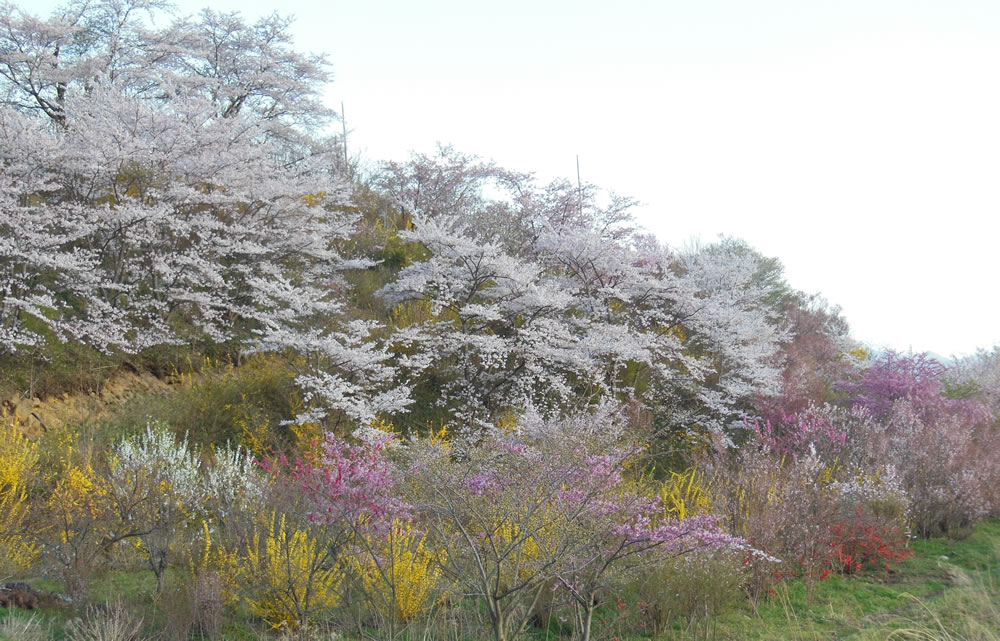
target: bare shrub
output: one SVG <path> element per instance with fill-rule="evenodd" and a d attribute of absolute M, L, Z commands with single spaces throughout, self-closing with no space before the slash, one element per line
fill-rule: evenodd
<path fill-rule="evenodd" d="M 639 605 L 643 631 L 655 635 L 662 631 L 676 619 L 681 619 L 690 625 L 702 619 L 717 616 L 735 606 L 744 599 L 743 586 L 746 580 L 747 571 L 740 556 L 729 550 L 703 550 L 684 556 L 671 559 L 651 569 L 641 582 L 639 592 L 643 598 Z"/>
<path fill-rule="evenodd" d="M 83 618 L 75 620 L 67 629 L 67 641 L 139 641 L 139 634 L 142 627 L 142 619 L 133 617 L 124 604 L 120 600 L 102 606 L 94 605 L 88 607 Z"/>

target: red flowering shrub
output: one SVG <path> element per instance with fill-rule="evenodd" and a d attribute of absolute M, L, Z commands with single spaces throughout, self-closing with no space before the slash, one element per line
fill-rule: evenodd
<path fill-rule="evenodd" d="M 892 563 L 902 561 L 912 556 L 914 552 L 908 547 L 906 534 L 893 519 L 888 519 L 863 509 L 859 506 L 851 519 L 835 523 L 831 529 L 829 554 L 823 565 L 833 571 L 845 574 L 850 574 L 868 569 L 890 568 Z"/>

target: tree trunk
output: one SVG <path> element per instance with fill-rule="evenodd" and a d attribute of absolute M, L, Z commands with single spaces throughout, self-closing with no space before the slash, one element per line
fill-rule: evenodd
<path fill-rule="evenodd" d="M 506 641 L 505 626 L 506 623 L 503 611 L 498 607 L 495 609 L 491 608 L 490 613 L 493 624 L 495 641 Z"/>
<path fill-rule="evenodd" d="M 592 626 L 593 615 L 595 607 L 595 600 L 593 596 L 588 601 L 588 603 L 585 607 L 585 613 L 582 624 L 581 631 L 581 641 L 590 641 Z"/>

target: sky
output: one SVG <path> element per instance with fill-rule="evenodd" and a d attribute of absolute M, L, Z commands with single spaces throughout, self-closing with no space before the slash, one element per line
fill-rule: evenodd
<path fill-rule="evenodd" d="M 876 347 L 960 355 L 1000 343 L 997 243 L 1000 221 L 1000 4 L 994 0 L 509 0 L 357 0 L 353 2 L 212 0 L 214 11 L 240 10 L 250 20 L 275 12 L 297 17 L 292 29 L 298 50 L 327 54 L 335 75 L 325 98 L 338 112 L 343 103 L 350 151 L 364 162 L 405 159 L 411 151 L 431 153 L 438 142 L 547 179 L 576 176 L 577 156 L 583 180 L 639 200 L 638 220 L 670 246 L 710 242 L 722 234 L 743 238 L 763 254 L 781 259 L 790 285 L 841 306 L 856 338 Z M 21 6 L 46 15 L 55 0 L 22 1 Z M 204 0 L 180 0 L 180 14 L 197 14 Z"/>

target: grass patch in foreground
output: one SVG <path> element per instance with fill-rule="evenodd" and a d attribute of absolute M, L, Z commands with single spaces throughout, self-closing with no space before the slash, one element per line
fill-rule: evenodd
<path fill-rule="evenodd" d="M 913 541 L 914 557 L 893 567 L 891 571 L 857 577 L 832 576 L 824 581 L 791 580 L 776 585 L 776 595 L 760 606 L 757 615 L 748 610 L 728 613 L 685 629 L 666 633 L 660 638 L 672 641 L 707 639 L 731 641 L 908 640 L 941 641 L 1000 641 L 1000 556 L 1000 520 L 993 520 L 979 526 L 966 538 L 959 540 L 944 538 Z"/>

